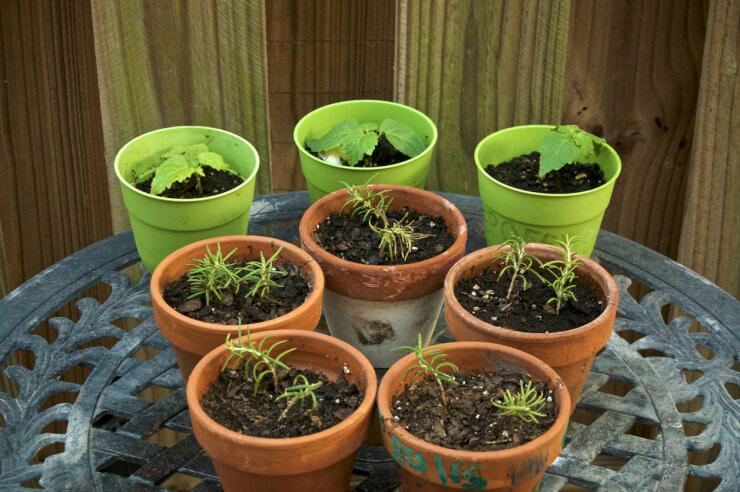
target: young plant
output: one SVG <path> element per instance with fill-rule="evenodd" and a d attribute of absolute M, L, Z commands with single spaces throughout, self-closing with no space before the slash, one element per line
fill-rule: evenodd
<path fill-rule="evenodd" d="M 405 262 L 412 250 L 414 241 L 424 239 L 431 236 L 430 234 L 418 233 L 414 232 L 413 225 L 406 220 L 406 215 L 399 220 L 389 220 L 385 225 L 377 226 L 370 221 L 368 224 L 369 228 L 380 238 L 379 250 L 387 256 L 390 260 L 394 261 L 400 256 Z"/>
<path fill-rule="evenodd" d="M 579 161 L 587 161 L 600 153 L 602 146 L 606 144 L 606 140 L 581 130 L 577 125 L 556 125 L 539 146 L 540 159 L 539 176 L 544 177 L 548 172 L 559 169 L 567 164 Z"/>
<path fill-rule="evenodd" d="M 391 119 L 387 119 L 381 122 L 380 126 L 372 122 L 360 123 L 355 119 L 349 119 L 338 123 L 321 138 L 307 140 L 306 144 L 312 152 L 317 153 L 324 160 L 331 163 L 345 162 L 350 166 L 355 166 L 367 155 L 372 155 L 378 143 L 380 135 L 384 135 L 393 147 L 409 157 L 413 157 L 423 152 L 425 145 L 419 137 L 407 124 Z"/>
<path fill-rule="evenodd" d="M 292 386 L 287 387 L 282 394 L 275 399 L 276 402 L 286 398 L 288 402 L 286 407 L 278 419 L 279 422 L 287 415 L 290 410 L 296 403 L 300 402 L 302 408 L 304 399 L 310 398 L 311 402 L 311 410 L 315 410 L 318 406 L 318 400 L 314 392 L 324 384 L 321 380 L 311 384 L 305 375 L 300 374 L 294 378 Z"/>
<path fill-rule="evenodd" d="M 407 373 L 414 372 L 410 387 L 412 387 L 422 378 L 428 375 L 434 378 L 440 390 L 443 404 L 447 406 L 447 401 L 443 383 L 458 384 L 454 375 L 444 371 L 447 370 L 455 373 L 459 372 L 457 365 L 447 359 L 447 354 L 440 352 L 434 352 L 426 353 L 421 334 L 418 334 L 418 341 L 416 346 L 401 346 L 392 350 L 398 350 L 405 349 L 415 354 L 417 359 L 416 364 L 409 368 Z"/>
<path fill-rule="evenodd" d="M 365 185 L 355 186 L 343 183 L 349 195 L 339 212 L 342 212 L 349 207 L 352 210 L 351 215 L 360 215 L 363 221 L 369 221 L 373 219 L 382 224 L 387 224 L 388 220 L 386 214 L 387 211 L 392 202 L 392 198 L 387 197 L 388 190 L 381 190 L 375 191 Z"/>
<path fill-rule="evenodd" d="M 273 277 L 287 276 L 286 272 L 275 267 L 274 263 L 282 251 L 282 246 L 269 259 L 265 259 L 264 254 L 260 250 L 260 259 L 247 262 L 241 269 L 242 276 L 241 281 L 251 283 L 252 287 L 246 294 L 247 297 L 254 297 L 258 296 L 263 299 L 267 297 L 271 288 L 282 288 L 284 285 L 275 281 Z"/>
<path fill-rule="evenodd" d="M 576 296 L 574 292 L 575 286 L 574 281 L 577 277 L 575 271 L 582 261 L 573 251 L 573 246 L 576 241 L 573 237 L 566 235 L 563 241 L 557 241 L 561 248 L 563 253 L 563 260 L 553 260 L 542 264 L 541 267 L 552 275 L 553 279 L 543 279 L 552 289 L 555 295 L 547 301 L 547 305 L 555 303 L 555 314 L 559 315 L 561 308 L 566 301 L 573 301 L 577 300 Z"/>
<path fill-rule="evenodd" d="M 235 262 L 228 262 L 229 258 L 236 252 L 236 248 L 224 256 L 219 242 L 215 253 L 210 252 L 210 247 L 206 247 L 206 253 L 203 258 L 194 260 L 191 269 L 187 275 L 191 289 L 190 299 L 204 295 L 206 305 L 210 305 L 212 298 L 222 299 L 222 294 L 231 287 L 237 293 L 241 282 L 241 273 Z"/>
<path fill-rule="evenodd" d="M 504 257 L 505 266 L 499 272 L 498 279 L 500 280 L 506 272 L 511 272 L 511 278 L 505 299 L 506 303 L 502 310 L 503 311 L 511 305 L 514 295 L 514 288 L 518 281 L 522 290 L 526 290 L 529 284 L 525 275 L 531 271 L 534 264 L 539 262 L 536 258 L 526 252 L 526 242 L 520 236 L 512 235 L 511 238 L 504 243 L 505 246 L 509 246 L 509 250 Z"/>
<path fill-rule="evenodd" d="M 520 389 L 517 393 L 511 393 L 510 389 L 505 391 L 501 400 L 492 399 L 492 404 L 501 411 L 502 414 L 514 415 L 525 421 L 536 423 L 541 418 L 547 416 L 540 412 L 546 403 L 546 398 L 543 392 L 537 392 L 530 379 L 526 386 L 520 379 L 519 384 Z"/>
<path fill-rule="evenodd" d="M 289 366 L 282 361 L 285 356 L 297 349 L 291 348 L 283 351 L 276 355 L 272 355 L 278 347 L 288 341 L 278 340 L 271 344 L 269 348 L 265 348 L 268 341 L 275 337 L 269 336 L 263 337 L 257 345 L 252 341 L 249 328 L 247 328 L 247 339 L 245 344 L 242 338 L 241 324 L 238 329 L 238 338 L 232 339 L 228 333 L 225 344 L 229 352 L 228 356 L 222 367 L 222 371 L 228 367 L 229 362 L 235 358 L 239 359 L 244 365 L 245 377 L 249 375 L 248 369 L 251 362 L 251 377 L 253 381 L 253 393 L 257 394 L 262 381 L 267 376 L 271 374 L 275 393 L 279 392 L 278 370 L 290 370 Z"/>
<path fill-rule="evenodd" d="M 201 177 L 205 176 L 205 167 L 220 171 L 224 171 L 236 174 L 225 162 L 220 154 L 210 152 L 208 146 L 202 143 L 193 145 L 175 147 L 160 157 L 161 163 L 153 170 L 143 177 L 142 181 L 148 179 L 153 171 L 154 177 L 151 184 L 150 193 L 154 195 L 160 195 L 175 183 L 186 181 L 192 177 L 196 179 L 196 189 L 198 193 L 202 193 Z"/>

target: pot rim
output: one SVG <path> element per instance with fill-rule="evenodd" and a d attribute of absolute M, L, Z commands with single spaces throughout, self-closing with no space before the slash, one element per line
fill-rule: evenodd
<path fill-rule="evenodd" d="M 274 325 L 283 323 L 304 315 L 307 307 L 320 301 L 323 294 L 325 282 L 323 272 L 317 262 L 303 250 L 293 244 L 277 239 L 263 236 L 241 235 L 233 235 L 211 238 L 188 244 L 171 253 L 159 263 L 150 279 L 150 286 L 151 302 L 166 314 L 184 327 L 207 333 L 221 333 L 224 337 L 238 328 L 238 325 L 232 325 L 206 322 L 194 319 L 180 313 L 165 301 L 159 285 L 163 280 L 164 274 L 177 260 L 205 247 L 228 241 L 256 245 L 267 243 L 275 243 L 278 247 L 282 246 L 284 251 L 289 251 L 292 256 L 300 258 L 304 272 L 310 272 L 313 276 L 313 280 L 310 293 L 299 306 L 284 315 L 268 320 L 255 323 L 244 323 L 244 326 L 248 325 L 252 334 L 272 329 Z"/>
<path fill-rule="evenodd" d="M 458 249 L 464 251 L 467 235 L 467 224 L 465 218 L 457 207 L 445 198 L 432 192 L 409 186 L 384 184 L 375 184 L 371 185 L 363 185 L 375 190 L 381 190 L 386 189 L 392 192 L 405 192 L 417 197 L 441 204 L 451 212 L 455 223 L 446 225 L 452 228 L 455 233 L 455 240 L 447 249 L 432 257 L 417 262 L 411 263 L 388 265 L 368 265 L 343 259 L 327 251 L 311 237 L 313 230 L 309 230 L 307 218 L 312 210 L 317 210 L 326 203 L 338 201 L 347 195 L 346 189 L 341 189 L 326 195 L 312 204 L 302 216 L 299 226 L 299 234 L 301 241 L 311 252 L 316 254 L 318 261 L 332 264 L 340 269 L 363 273 L 385 274 L 389 275 L 400 274 L 410 271 L 421 270 L 435 264 L 442 263 L 455 254 Z M 324 215 L 318 222 L 322 221 L 328 216 Z M 418 208 L 413 210 L 420 212 Z"/>
<path fill-rule="evenodd" d="M 371 411 L 376 399 L 378 385 L 375 371 L 368 359 L 357 349 L 345 342 L 325 334 L 312 331 L 285 329 L 254 333 L 250 335 L 254 341 L 268 336 L 279 337 L 285 339 L 306 338 L 318 340 L 326 345 L 337 349 L 336 353 L 345 359 L 352 358 L 357 360 L 365 373 L 365 385 L 363 399 L 358 407 L 346 418 L 337 424 L 321 431 L 303 436 L 284 438 L 270 438 L 251 436 L 228 429 L 211 418 L 201 407 L 199 395 L 195 395 L 194 382 L 200 378 L 202 372 L 207 364 L 214 359 L 224 356 L 227 349 L 222 345 L 208 352 L 195 366 L 188 380 L 186 391 L 186 399 L 190 412 L 197 413 L 202 426 L 212 435 L 216 435 L 239 446 L 264 449 L 273 449 L 285 447 L 297 447 L 309 444 L 329 438 L 334 434 L 340 433 L 356 423 L 357 419 L 361 418 L 361 414 Z M 241 338 L 246 340 L 246 335 Z"/>
<path fill-rule="evenodd" d="M 459 278 L 480 258 L 492 258 L 493 254 L 500 251 L 505 252 L 508 246 L 500 245 L 493 245 L 475 251 L 465 256 L 456 262 L 449 271 L 444 283 L 444 295 L 446 305 L 459 316 L 463 319 L 464 323 L 482 333 L 488 335 L 492 333 L 497 337 L 524 343 L 555 344 L 582 337 L 586 333 L 604 326 L 617 308 L 619 299 L 619 293 L 615 280 L 605 269 L 591 259 L 578 254 L 583 261 L 581 267 L 590 273 L 598 288 L 605 296 L 605 304 L 601 313 L 593 320 L 583 325 L 564 331 L 548 333 L 536 333 L 524 332 L 488 323 L 476 317 L 470 313 L 461 305 L 456 296 L 454 290 Z M 540 243 L 527 243 L 526 249 L 537 257 L 540 252 L 561 254 L 559 249 L 551 245 Z M 603 279 L 607 286 L 606 292 L 597 279 Z"/>
<path fill-rule="evenodd" d="M 438 131 L 436 125 L 430 117 L 417 109 L 407 105 L 391 101 L 379 99 L 350 99 L 329 104 L 316 108 L 303 116 L 296 124 L 293 131 L 293 140 L 300 154 L 311 159 L 315 163 L 352 172 L 366 172 L 383 170 L 396 168 L 408 164 L 410 161 L 418 159 L 432 152 L 438 140 Z M 432 131 L 431 139 L 424 151 L 417 155 L 398 163 L 371 168 L 367 168 L 352 166 L 346 166 L 329 163 L 318 158 L 313 155 L 305 149 L 305 142 L 299 142 L 298 135 L 298 129 L 306 124 L 306 120 L 327 108 L 356 104 L 357 103 L 377 103 L 389 106 L 394 106 L 402 108 L 422 118 L 431 125 Z"/>
<path fill-rule="evenodd" d="M 429 346 L 424 350 L 447 349 L 460 349 L 466 351 L 478 350 L 483 351 L 505 353 L 511 356 L 514 365 L 523 360 L 535 365 L 545 375 L 544 379 L 554 387 L 558 412 L 555 421 L 545 432 L 534 439 L 522 445 L 511 448 L 489 451 L 458 450 L 431 443 L 414 435 L 399 425 L 389 425 L 384 422 L 381 424 L 393 430 L 390 431 L 409 443 L 413 447 L 442 456 L 451 456 L 455 459 L 479 462 L 483 460 L 502 460 L 511 459 L 516 456 L 529 454 L 543 443 L 552 439 L 563 427 L 567 426 L 570 416 L 571 400 L 566 386 L 556 371 L 539 359 L 523 351 L 495 343 L 465 341 L 445 343 Z M 416 354 L 410 353 L 399 360 L 390 368 L 381 381 L 378 391 L 378 409 L 381 421 L 392 414 L 389 402 L 394 398 L 389 389 L 390 381 L 398 374 L 404 371 L 407 363 L 412 363 Z M 532 373 L 520 366 L 527 373 Z"/>
<path fill-rule="evenodd" d="M 621 173 L 622 167 L 621 158 L 613 147 L 607 143 L 604 144 L 608 153 L 615 161 L 617 165 L 615 174 L 601 185 L 595 188 L 580 192 L 551 194 L 520 189 L 504 183 L 490 176 L 486 171 L 480 157 L 480 153 L 484 144 L 493 139 L 499 137 L 525 129 L 552 129 L 557 125 L 539 124 L 533 124 L 531 125 L 521 125 L 505 128 L 492 133 L 483 138 L 477 145 L 474 151 L 474 160 L 479 173 L 483 175 L 490 181 L 501 187 L 509 190 L 515 192 L 536 197 L 555 199 L 577 197 L 590 194 L 595 193 L 613 185 Z"/>
<path fill-rule="evenodd" d="M 197 125 L 179 125 L 169 127 L 159 128 L 139 135 L 130 140 L 123 145 L 116 154 L 114 160 L 114 171 L 120 183 L 131 191 L 147 198 L 163 202 L 178 203 L 193 203 L 210 201 L 231 194 L 235 193 L 248 185 L 254 181 L 260 167 L 260 159 L 259 154 L 253 144 L 241 136 L 229 131 L 213 127 Z M 174 198 L 164 197 L 145 192 L 137 188 L 124 177 L 119 169 L 121 156 L 128 147 L 139 140 L 154 134 L 162 132 L 182 129 L 194 129 L 214 132 L 223 134 L 234 138 L 243 142 L 248 148 L 255 158 L 255 167 L 249 176 L 244 177 L 243 182 L 237 186 L 233 188 L 216 195 L 194 198 Z"/>

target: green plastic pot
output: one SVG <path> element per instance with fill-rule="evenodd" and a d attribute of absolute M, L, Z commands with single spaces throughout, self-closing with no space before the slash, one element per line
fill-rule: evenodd
<path fill-rule="evenodd" d="M 431 161 L 432 154 L 437 141 L 437 130 L 433 121 L 420 111 L 402 104 L 381 100 L 349 100 L 321 107 L 305 115 L 295 126 L 293 137 L 299 153 L 302 172 L 307 182 L 309 197 L 312 202 L 343 187 L 345 183 L 352 185 L 370 184 L 396 184 L 424 188 Z M 387 117 L 404 123 L 411 127 L 427 145 L 426 149 L 420 154 L 410 159 L 393 165 L 371 168 L 354 167 L 330 164 L 312 155 L 305 147 L 306 139 L 321 137 L 340 121 L 351 119 L 379 124 Z"/>
<path fill-rule="evenodd" d="M 552 125 L 526 125 L 508 128 L 491 134 L 482 140 L 475 149 L 474 157 L 478 172 L 479 190 L 483 206 L 486 241 L 490 245 L 503 243 L 516 233 L 527 241 L 553 244 L 567 234 L 578 237 L 579 241 L 575 246 L 576 251 L 588 257 L 592 252 L 605 211 L 610 202 L 615 182 L 621 171 L 621 161 L 615 150 L 609 145 L 598 155 L 588 161 L 598 163 L 604 172 L 606 181 L 603 185 L 588 191 L 565 194 L 548 194 L 521 190 L 495 180 L 484 170 L 488 164 L 498 165 L 515 157 L 533 152 L 553 127 Z"/>
<path fill-rule="evenodd" d="M 245 234 L 247 230 L 249 213 L 254 194 L 255 178 L 259 168 L 259 156 L 253 145 L 238 135 L 220 129 L 198 126 L 182 126 L 159 129 L 139 136 L 125 144 L 115 157 L 114 167 L 121 186 L 123 200 L 128 212 L 136 245 L 143 264 L 151 273 L 164 257 L 183 246 L 201 240 L 219 236 Z M 211 150 L 222 155 L 225 161 L 245 179 L 243 183 L 227 192 L 215 196 L 193 199 L 177 199 L 155 196 L 138 190 L 134 185 L 138 176 L 155 165 L 160 155 L 176 146 L 191 145 L 205 142 Z"/>

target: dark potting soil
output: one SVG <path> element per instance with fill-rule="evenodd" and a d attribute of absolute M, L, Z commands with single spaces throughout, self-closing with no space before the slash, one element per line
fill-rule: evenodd
<path fill-rule="evenodd" d="M 586 191 L 602 185 L 605 181 L 604 173 L 598 164 L 592 163 L 587 164 L 577 163 L 568 164 L 557 170 L 550 171 L 542 178 L 538 177 L 540 155 L 537 151 L 530 154 L 523 155 L 497 165 L 489 164 L 486 168 L 486 172 L 495 179 L 505 184 L 524 190 L 543 193 L 558 194 Z"/>
<path fill-rule="evenodd" d="M 367 221 L 363 221 L 361 216 L 348 213 L 334 213 L 319 224 L 312 237 L 323 249 L 345 260 L 372 265 L 406 264 L 421 261 L 436 256 L 450 247 L 455 239 L 447 230 L 444 220 L 440 217 L 433 217 L 414 211 L 405 209 L 387 212 L 388 219 L 400 220 L 407 214 L 406 220 L 410 221 L 415 233 L 429 234 L 431 236 L 413 241 L 412 250 L 405 261 L 401 257 L 393 261 L 379 252 L 380 239 L 369 227 Z"/>
<path fill-rule="evenodd" d="M 211 298 L 210 305 L 206 305 L 204 296 L 188 299 L 191 293 L 190 284 L 186 275 L 166 286 L 163 293 L 164 301 L 179 312 L 194 319 L 206 322 L 231 325 L 252 323 L 270 320 L 286 314 L 301 305 L 309 294 L 311 290 L 309 283 L 301 271 L 294 263 L 288 261 L 278 266 L 288 274 L 274 279 L 284 287 L 280 288 L 271 288 L 266 298 L 248 298 L 244 295 L 250 289 L 249 285 L 243 285 L 238 292 L 228 291 L 222 295 L 221 299 Z M 237 262 L 238 267 L 244 264 Z"/>
<path fill-rule="evenodd" d="M 547 300 L 553 297 L 553 290 L 533 274 L 526 275 L 529 283 L 527 290 L 521 290 L 521 284 L 517 283 L 514 289 L 513 302 L 507 303 L 505 299 L 512 275 L 508 272 L 498 281 L 499 264 L 486 269 L 479 275 L 459 281 L 455 287 L 455 295 L 464 309 L 485 322 L 499 326 L 524 332 L 543 333 L 564 331 L 579 327 L 597 318 L 605 308 L 598 288 L 590 282 L 579 278 L 575 280 L 575 291 L 576 301 L 566 301 L 556 316 L 554 304 L 547 305 Z M 546 278 L 550 275 L 540 268 L 539 273 Z"/>
<path fill-rule="evenodd" d="M 352 167 L 375 167 L 386 166 L 399 163 L 411 158 L 396 149 L 382 133 L 378 139 L 378 144 L 371 155 L 365 155 L 362 160 Z M 321 159 L 318 154 L 310 151 L 307 146 L 307 150 L 313 155 Z M 343 161 L 343 165 L 349 165 Z"/>
<path fill-rule="evenodd" d="M 322 374 L 308 370 L 298 371 L 294 369 L 278 373 L 279 390 L 275 391 L 273 379 L 268 375 L 262 382 L 258 393 L 254 394 L 251 378 L 245 379 L 245 371 L 240 368 L 224 370 L 201 399 L 201 404 L 205 412 L 218 423 L 233 431 L 252 436 L 278 438 L 296 437 L 314 433 L 333 426 L 350 416 L 362 401 L 363 396 L 356 386 L 345 379 L 343 374 L 332 383 Z M 285 399 L 276 402 L 275 399 L 288 387 L 293 385 L 293 380 L 299 374 L 303 374 L 312 384 L 320 380 L 324 384 L 314 392 L 318 402 L 318 407 L 312 411 L 310 398 L 303 400 L 303 406 L 299 400 L 283 415 L 288 403 Z M 251 376 L 251 368 L 247 371 Z"/>
<path fill-rule="evenodd" d="M 243 182 L 243 178 L 236 174 L 230 172 L 212 169 L 208 167 L 204 167 L 205 175 L 200 178 L 202 190 L 202 193 L 198 193 L 196 186 L 196 180 L 194 176 L 185 181 L 175 183 L 168 189 L 163 192 L 160 196 L 171 198 L 190 199 L 211 196 L 223 193 L 234 188 Z M 136 188 L 147 193 L 150 193 L 153 176 L 151 178 L 136 184 Z"/>
<path fill-rule="evenodd" d="M 401 425 L 412 434 L 428 442 L 452 449 L 478 451 L 488 451 L 515 447 L 533 440 L 551 427 L 557 416 L 557 408 L 553 392 L 547 388 L 547 383 L 543 381 L 533 382 L 534 388 L 545 395 L 547 401 L 540 413 L 545 414 L 536 423 L 525 421 L 517 416 L 503 414 L 492 403 L 501 399 L 506 389 L 515 394 L 519 389 L 519 380 L 525 384 L 532 379 L 528 374 L 510 365 L 499 364 L 494 370 L 478 373 L 460 373 L 456 375 L 457 384 L 443 383 L 447 405 L 443 403 L 439 387 L 433 378 L 423 379 L 394 397 L 392 409 L 394 423 Z"/>

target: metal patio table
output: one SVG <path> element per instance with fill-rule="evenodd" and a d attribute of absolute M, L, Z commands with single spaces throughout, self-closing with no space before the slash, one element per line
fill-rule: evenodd
<path fill-rule="evenodd" d="M 200 479 L 196 490 L 220 489 L 212 464 L 192 436 L 181 379 L 170 346 L 157 330 L 150 310 L 146 272 L 134 284 L 122 270 L 139 262 L 130 231 L 106 239 L 80 251 L 41 272 L 0 301 L 0 355 L 6 375 L 18 385 L 13 394 L 0 393 L 0 490 L 16 490 L 34 482 L 55 490 L 151 490 L 176 473 Z M 563 452 L 549 469 L 540 490 L 557 490 L 569 483 L 595 490 L 680 490 L 689 475 L 719 479 L 718 491 L 739 491 L 740 403 L 731 396 L 740 384 L 738 357 L 740 350 L 740 304 L 726 292 L 676 262 L 624 238 L 602 230 L 596 246 L 595 258 L 616 273 L 621 297 L 615 332 L 593 367 L 576 412 L 591 418 L 570 421 Z M 249 232 L 297 242 L 297 222 L 309 203 L 305 191 L 258 197 L 252 207 Z M 397 485 L 396 467 L 382 448 L 361 447 L 354 473 L 365 477 L 356 490 L 371 491 L 393 490 Z M 443 194 L 463 211 L 469 223 L 469 252 L 484 246 L 481 204 L 477 197 Z M 151 436 L 163 429 L 175 430 L 185 436 L 170 448 L 152 441 Z M 720 449 L 715 460 L 705 465 L 690 464 L 687 453 Z M 67 382 L 62 376 L 80 363 L 91 369 L 84 383 Z M 79 295 L 100 283 L 110 286 L 104 303 Z M 17 350 L 33 352 L 33 368 L 8 364 Z M 75 299 L 79 320 L 50 316 Z M 35 456 L 40 449 L 61 442 L 64 450 L 39 463 Z M 157 402 L 148 400 L 140 393 L 153 385 L 170 393 Z M 34 332 L 46 319 L 56 335 L 50 341 Z M 628 290 L 633 281 L 650 291 L 638 301 Z M 65 434 L 49 433 L 45 428 L 55 421 L 67 421 Z M 56 393 L 76 395 L 73 403 L 49 404 Z M 683 423 L 701 424 L 704 431 L 685 436 Z M 655 431 L 648 438 L 633 430 L 642 425 Z M 603 465 L 598 456 L 612 456 L 620 465 Z M 621 391 L 607 391 L 614 381 L 621 382 Z M 683 314 L 666 321 L 678 309 Z M 155 355 L 141 359 L 144 352 Z"/>

